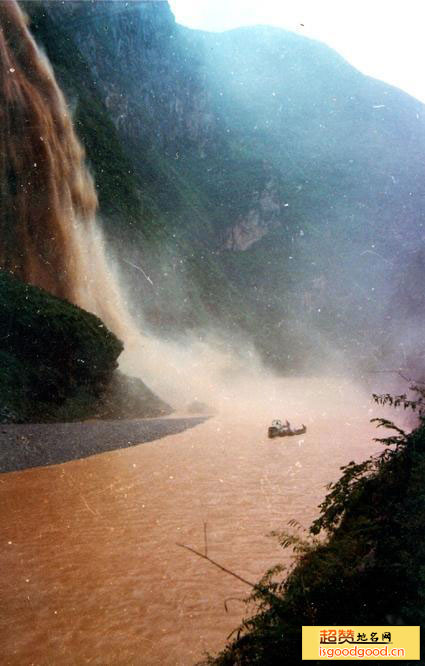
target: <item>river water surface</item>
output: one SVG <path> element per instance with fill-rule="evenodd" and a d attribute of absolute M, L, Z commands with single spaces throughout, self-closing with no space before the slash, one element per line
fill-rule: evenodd
<path fill-rule="evenodd" d="M 308 379 L 281 380 L 251 387 L 223 411 L 193 429 L 149 443 L 54 466 L 4 474 L 0 478 L 0 649 L 2 665 L 30 666 L 97 664 L 102 665 L 193 665 L 206 651 L 217 652 L 245 613 L 241 600 L 250 592 L 248 587 L 177 545 L 186 544 L 203 552 L 205 523 L 209 556 L 249 580 L 257 581 L 267 568 L 290 558 L 267 533 L 286 526 L 293 517 L 307 527 L 317 514 L 317 506 L 326 493 L 325 484 L 339 477 L 339 467 L 353 459 L 360 461 L 380 448 L 371 438 L 377 434 L 369 422 L 374 410 L 367 393 L 343 379 Z M 265 434 L 270 418 L 288 418 L 295 425 L 306 424 L 308 429 L 304 436 L 269 440 Z"/>

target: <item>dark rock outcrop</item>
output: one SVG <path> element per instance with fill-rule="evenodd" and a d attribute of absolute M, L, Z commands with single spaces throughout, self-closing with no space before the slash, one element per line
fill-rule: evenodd
<path fill-rule="evenodd" d="M 171 408 L 152 393 L 140 380 L 129 378 L 116 371 L 118 358 L 123 348 L 122 343 L 110 332 L 99 318 L 38 288 L 23 283 L 5 272 L 0 272 L 0 423 L 38 421 L 66 421 L 87 418 L 128 418 L 157 416 L 172 412 Z"/>

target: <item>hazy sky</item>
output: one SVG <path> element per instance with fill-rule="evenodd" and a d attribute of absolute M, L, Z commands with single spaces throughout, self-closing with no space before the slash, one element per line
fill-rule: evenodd
<path fill-rule="evenodd" d="M 324 42 L 339 52 L 351 63 L 366 74 L 377 77 L 401 88 L 425 102 L 425 0 L 169 0 L 177 22 L 190 27 L 214 31 L 220 31 L 244 25 L 261 24 L 275 25 Z"/>

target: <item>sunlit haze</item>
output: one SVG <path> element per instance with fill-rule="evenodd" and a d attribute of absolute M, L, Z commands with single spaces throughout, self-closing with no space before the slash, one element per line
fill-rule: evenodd
<path fill-rule="evenodd" d="M 277 26 L 324 42 L 344 56 L 349 62 L 364 73 L 394 85 L 425 102 L 425 79 L 422 66 L 425 59 L 425 42 L 423 38 L 423 29 L 425 14 L 425 3 L 421 0 L 409 0 L 388 2 L 383 0 L 281 0 L 186 0 L 169 0 L 178 23 L 193 28 L 211 31 L 223 31 L 242 26 L 260 24 Z"/>

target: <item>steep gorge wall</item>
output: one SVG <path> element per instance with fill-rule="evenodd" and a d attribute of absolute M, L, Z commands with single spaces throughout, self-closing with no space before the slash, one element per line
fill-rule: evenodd
<path fill-rule="evenodd" d="M 147 319 L 168 331 L 201 323 L 212 317 L 245 330 L 277 361 L 310 331 L 318 332 L 321 347 L 326 340 L 361 354 L 372 329 L 383 335 L 388 331 L 387 313 L 398 271 L 424 240 L 424 176 L 425 126 L 423 105 L 390 86 L 361 75 L 326 46 L 271 28 L 242 29 L 219 35 L 191 31 L 176 25 L 167 3 L 78 2 L 56 3 L 27 3 L 32 16 L 41 11 L 81 55 L 84 70 L 112 127 L 109 134 L 118 138 L 128 167 L 116 175 L 115 184 L 126 182 L 136 201 L 130 216 L 117 210 L 106 221 L 109 237 L 126 249 L 121 256 L 136 266 L 140 264 L 156 288 L 123 262 L 129 281 L 138 278 L 133 297 L 143 306 Z M 89 155 L 99 184 L 114 167 L 113 155 L 98 168 L 96 128 L 91 134 Z M 75 82 L 71 97 L 78 117 L 88 105 Z M 70 70 L 69 53 L 49 54 L 55 69 Z M 93 121 L 87 113 L 80 130 L 84 133 Z M 311 340 L 300 355 L 307 355 Z M 127 236 L 132 243 L 115 240 Z"/>

